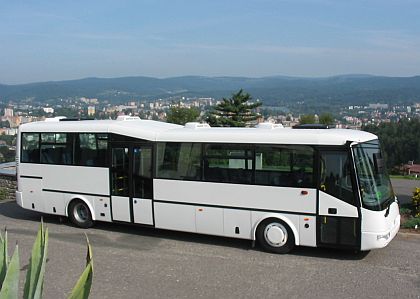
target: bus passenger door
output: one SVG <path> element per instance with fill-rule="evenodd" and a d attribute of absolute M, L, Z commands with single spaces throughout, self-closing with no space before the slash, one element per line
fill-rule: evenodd
<path fill-rule="evenodd" d="M 112 220 L 118 221 L 131 222 L 130 203 L 130 190 L 129 186 L 130 180 L 130 176 L 129 165 L 130 167 L 129 147 L 118 146 L 116 145 L 112 147 L 111 160 L 111 198 Z"/>
<path fill-rule="evenodd" d="M 152 145 L 135 145 L 125 146 L 118 144 L 112 144 L 111 187 L 111 197 L 112 219 L 116 221 L 132 222 L 142 224 L 153 225 L 152 199 L 153 195 L 152 166 Z"/>
<path fill-rule="evenodd" d="M 319 177 L 318 198 L 317 241 L 318 245 L 348 248 L 358 248 L 360 243 L 360 220 L 357 202 L 355 178 L 351 165 L 351 157 L 349 151 L 340 149 L 335 150 L 321 150 L 319 153 Z"/>
<path fill-rule="evenodd" d="M 153 195 L 152 165 L 152 147 L 148 145 L 142 145 L 138 146 L 134 146 L 132 151 L 133 155 L 132 164 L 132 176 L 131 180 L 132 184 L 132 204 L 134 223 L 153 225 L 152 199 Z"/>

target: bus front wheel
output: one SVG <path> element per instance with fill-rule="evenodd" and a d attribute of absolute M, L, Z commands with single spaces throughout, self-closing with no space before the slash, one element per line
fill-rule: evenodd
<path fill-rule="evenodd" d="M 295 243 L 294 236 L 293 232 L 287 224 L 280 220 L 275 218 L 270 218 L 263 221 L 258 227 L 256 233 L 257 240 L 263 249 L 267 251 L 277 253 L 284 254 L 290 252 L 293 248 Z"/>
<path fill-rule="evenodd" d="M 69 206 L 68 211 L 69 218 L 73 224 L 81 228 L 88 228 L 93 226 L 93 222 L 91 213 L 89 208 L 87 204 L 81 200 L 76 199 L 71 202 Z"/>

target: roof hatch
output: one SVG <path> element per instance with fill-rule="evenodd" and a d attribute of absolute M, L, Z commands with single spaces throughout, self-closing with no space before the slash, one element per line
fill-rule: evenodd
<path fill-rule="evenodd" d="M 185 124 L 184 128 L 191 129 L 195 129 L 210 128 L 210 125 L 206 123 L 193 122 L 189 122 Z"/>

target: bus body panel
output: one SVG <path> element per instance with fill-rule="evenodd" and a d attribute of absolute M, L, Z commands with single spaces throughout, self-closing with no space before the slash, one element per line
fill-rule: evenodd
<path fill-rule="evenodd" d="M 155 202 L 154 205 L 155 227 L 158 228 L 183 231 L 188 232 L 196 232 L 195 215 L 195 211 L 196 207 L 191 205 L 176 204 L 160 202 Z"/>
<path fill-rule="evenodd" d="M 52 190 L 56 191 L 78 193 L 83 193 L 95 195 L 101 195 L 108 196 L 110 192 L 109 187 L 109 169 L 102 167 L 94 167 L 62 165 L 41 164 L 21 163 L 20 162 L 19 169 L 20 167 L 19 176 L 32 176 L 42 178 L 42 189 Z"/>
<path fill-rule="evenodd" d="M 130 208 L 130 198 L 128 197 L 116 196 L 111 196 L 112 208 L 112 219 L 116 221 L 120 221 L 129 222 L 131 221 Z"/>
<path fill-rule="evenodd" d="M 328 209 L 335 209 L 336 215 L 343 217 L 351 217 L 358 218 L 358 212 L 357 207 L 336 198 L 322 191 L 319 191 L 319 215 L 332 216 Z"/>
<path fill-rule="evenodd" d="M 21 177 L 19 179 L 19 189 L 17 195 L 17 203 L 24 208 L 28 209 L 32 209 L 40 212 L 44 212 L 44 203 L 42 191 L 42 180 L 37 178 Z"/>
<path fill-rule="evenodd" d="M 306 216 L 300 216 L 299 219 L 299 225 L 298 229 L 299 233 L 299 245 L 305 246 L 316 247 L 317 243 L 316 236 L 316 217 L 314 216 L 308 216 L 304 215 Z"/>
<path fill-rule="evenodd" d="M 81 199 L 87 203 L 91 210 L 93 220 L 111 221 L 109 198 L 109 169 L 107 168 L 60 165 L 37 164 L 27 163 L 19 163 L 19 188 L 22 207 L 46 213 L 67 216 L 67 211 L 70 201 L 75 198 Z"/>
<path fill-rule="evenodd" d="M 251 211 L 244 210 L 224 209 L 223 212 L 224 217 L 223 221 L 224 227 L 224 236 L 236 238 L 247 239 L 253 239 L 251 234 L 252 230 L 252 226 Z"/>
<path fill-rule="evenodd" d="M 255 240 L 255 233 L 258 226 L 263 220 L 270 218 L 277 218 L 285 222 L 291 229 L 294 235 L 296 245 L 299 245 L 299 235 L 298 228 L 300 219 L 300 215 L 296 215 L 277 213 L 272 213 L 231 209 L 184 204 L 159 202 L 155 202 L 154 206 L 155 224 L 156 228 L 206 234 L 244 239 L 251 239 Z M 313 226 L 312 236 L 304 235 L 306 241 L 301 245 L 312 246 L 316 246 L 315 226 Z M 315 218 L 312 222 L 315 223 Z"/>
<path fill-rule="evenodd" d="M 374 211 L 363 208 L 361 208 L 362 218 L 362 227 L 361 250 L 369 250 L 377 248 L 383 248 L 394 238 L 398 231 L 400 226 L 400 217 L 398 203 L 394 201 L 389 207 L 389 211 L 385 210 L 381 211 Z"/>
<path fill-rule="evenodd" d="M 134 223 L 139 223 L 149 225 L 153 225 L 153 217 L 152 212 L 153 208 L 153 204 L 151 199 L 133 198 L 133 211 Z"/>
<path fill-rule="evenodd" d="M 196 206 L 195 210 L 196 230 L 197 233 L 209 234 L 218 235 L 224 235 L 224 222 L 223 224 L 224 216 L 224 209 L 204 206 Z"/>
<path fill-rule="evenodd" d="M 67 207 L 68 200 L 65 195 L 69 195 L 59 192 L 49 192 L 43 191 L 42 194 L 42 199 L 44 203 L 44 213 L 54 214 L 58 215 L 63 216 L 67 215 L 67 211 L 66 207 Z"/>
<path fill-rule="evenodd" d="M 296 188 L 269 186 L 248 185 L 206 182 L 154 179 L 154 196 L 155 200 L 164 201 L 169 201 L 181 203 L 192 203 L 198 205 L 205 205 L 234 208 L 239 208 L 263 210 L 278 212 L 290 212 L 298 214 L 316 214 L 316 190 L 308 188 Z"/>

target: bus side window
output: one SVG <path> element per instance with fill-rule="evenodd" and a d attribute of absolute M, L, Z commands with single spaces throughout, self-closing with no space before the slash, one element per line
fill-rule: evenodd
<path fill-rule="evenodd" d="M 256 149 L 256 162 L 255 183 L 263 185 L 287 187 L 314 187 L 313 173 L 314 151 L 312 147 L 306 146 L 280 145 L 282 146 L 258 146 Z"/>
<path fill-rule="evenodd" d="M 252 182 L 253 161 L 252 156 L 252 150 L 250 146 L 246 145 L 236 145 L 214 144 L 208 144 L 205 146 L 204 169 L 204 180 L 206 181 L 228 183 L 236 183 L 251 184 Z"/>
<path fill-rule="evenodd" d="M 197 143 L 187 143 L 169 142 L 163 143 L 157 143 L 157 167 L 156 172 L 158 178 L 188 180 L 201 180 L 201 144 Z"/>
<path fill-rule="evenodd" d="M 104 167 L 108 165 L 107 150 L 108 146 L 108 138 L 107 134 L 83 133 L 79 133 L 75 141 L 75 165 Z"/>
<path fill-rule="evenodd" d="M 39 133 L 22 133 L 22 141 L 21 162 L 32 163 L 39 163 L 40 161 L 39 144 Z"/>
<path fill-rule="evenodd" d="M 67 165 L 71 165 L 73 161 L 73 135 L 65 133 L 41 133 L 41 144 L 40 148 L 41 156 L 41 163 L 50 164 Z"/>

